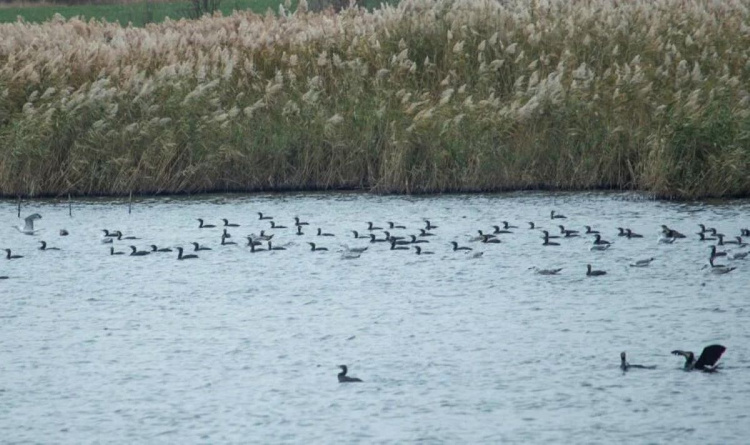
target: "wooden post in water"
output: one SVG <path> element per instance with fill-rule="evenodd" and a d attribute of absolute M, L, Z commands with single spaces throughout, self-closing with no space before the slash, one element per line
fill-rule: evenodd
<path fill-rule="evenodd" d="M 18 196 L 17 203 L 17 215 L 19 219 L 21 216 L 21 198 L 22 197 Z"/>
<path fill-rule="evenodd" d="M 128 213 L 131 214 L 132 212 L 132 191 L 131 190 L 129 196 L 129 200 Z"/>
<path fill-rule="evenodd" d="M 69 216 L 72 217 L 72 209 L 71 196 L 69 192 L 68 194 L 68 202 L 69 212 Z"/>

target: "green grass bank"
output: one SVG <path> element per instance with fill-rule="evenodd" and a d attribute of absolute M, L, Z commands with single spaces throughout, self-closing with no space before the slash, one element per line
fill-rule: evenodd
<path fill-rule="evenodd" d="M 750 196 L 750 2 L 679 0 L 634 1 L 460 1 L 409 0 L 373 11 L 352 8 L 339 14 L 307 12 L 304 1 L 296 11 L 265 15 L 238 12 L 230 16 L 149 24 L 141 28 L 57 18 L 42 24 L 14 23 L 0 25 L 0 194 L 30 196 L 260 190 L 360 189 L 381 193 L 420 193 L 541 188 L 642 190 L 664 198 Z"/>

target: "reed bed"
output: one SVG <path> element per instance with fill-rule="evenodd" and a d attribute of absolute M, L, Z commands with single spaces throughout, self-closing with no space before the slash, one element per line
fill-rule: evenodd
<path fill-rule="evenodd" d="M 381 193 L 419 193 L 547 188 L 558 189 L 638 189 L 663 197 L 749 196 L 750 190 L 750 5 L 749 1 L 647 0 L 638 1 L 408 0 L 376 10 L 348 9 L 339 14 L 307 12 L 304 0 L 294 12 L 281 7 L 278 14 L 239 13 L 132 28 L 104 22 L 57 19 L 41 24 L 16 23 L 0 25 L 0 194 L 29 196 L 265 190 L 360 189 Z"/>

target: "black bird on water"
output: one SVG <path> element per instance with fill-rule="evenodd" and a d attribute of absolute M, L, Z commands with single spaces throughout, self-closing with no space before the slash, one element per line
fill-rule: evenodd
<path fill-rule="evenodd" d="M 288 227 L 281 225 L 276 225 L 274 221 L 270 221 L 270 228 L 273 229 L 285 229 Z M 302 224 L 298 224 L 298 228 L 300 225 Z"/>
<path fill-rule="evenodd" d="M 204 224 L 204 220 L 199 218 L 197 218 L 197 221 L 199 221 L 199 228 L 214 228 L 217 226 L 210 224 Z"/>
<path fill-rule="evenodd" d="M 621 361 L 620 368 L 624 371 L 626 371 L 632 368 L 637 369 L 654 369 L 657 367 L 655 366 L 648 366 L 636 364 L 631 364 L 627 362 L 626 356 L 626 352 L 621 352 L 620 357 L 621 357 Z"/>
<path fill-rule="evenodd" d="M 20 255 L 12 255 L 10 249 L 5 249 L 6 253 L 7 251 L 6 259 L 10 260 L 13 259 L 19 259 L 24 257 Z"/>
<path fill-rule="evenodd" d="M 211 248 L 202 246 L 199 243 L 195 242 L 190 243 L 194 246 L 194 251 L 199 251 L 212 250 Z"/>
<path fill-rule="evenodd" d="M 39 250 L 60 250 L 59 248 L 55 247 L 47 247 L 47 243 L 44 241 L 38 241 L 42 244 L 41 245 L 39 248 Z"/>
<path fill-rule="evenodd" d="M 270 216 L 264 216 L 262 212 L 257 212 L 258 215 L 260 220 L 270 220 L 274 218 Z"/>
<path fill-rule="evenodd" d="M 228 219 L 222 219 L 222 220 L 224 223 L 224 227 L 239 227 L 239 224 L 233 223 L 229 223 Z"/>
<path fill-rule="evenodd" d="M 566 216 L 565 216 L 561 214 L 556 214 L 554 210 L 552 210 L 550 214 L 552 220 L 553 219 L 566 219 Z"/>
<path fill-rule="evenodd" d="M 148 251 L 141 251 L 137 250 L 136 246 L 130 246 L 131 250 L 131 254 L 130 252 L 129 256 L 145 256 L 150 254 L 150 252 Z"/>
<path fill-rule="evenodd" d="M 451 243 L 453 247 L 452 251 L 457 251 L 462 250 L 469 251 L 473 250 L 472 248 L 463 246 L 459 247 L 457 242 L 453 241 Z"/>
<path fill-rule="evenodd" d="M 311 242 L 308 242 L 308 243 L 311 247 L 311 251 L 326 251 L 329 250 L 325 247 L 316 247 L 316 244 Z"/>
<path fill-rule="evenodd" d="M 697 361 L 696 362 L 694 353 L 690 351 L 676 350 L 672 351 L 672 354 L 685 357 L 684 371 L 691 371 L 695 369 L 707 372 L 713 372 L 717 371 L 718 367 L 716 364 L 726 349 L 724 346 L 716 344 L 705 347 Z"/>
<path fill-rule="evenodd" d="M 197 255 L 193 254 L 183 255 L 183 248 L 181 247 L 176 247 L 177 252 L 178 250 L 178 255 L 177 260 L 197 259 L 198 257 Z"/>
<path fill-rule="evenodd" d="M 606 275 L 607 272 L 602 270 L 592 270 L 592 266 L 588 263 L 587 268 L 586 276 L 601 276 Z"/>
<path fill-rule="evenodd" d="M 338 379 L 339 383 L 358 382 L 364 382 L 360 379 L 355 377 L 350 377 L 346 375 L 348 371 L 348 369 L 346 365 L 341 365 L 338 367 L 342 369 L 342 370 L 338 375 Z"/>

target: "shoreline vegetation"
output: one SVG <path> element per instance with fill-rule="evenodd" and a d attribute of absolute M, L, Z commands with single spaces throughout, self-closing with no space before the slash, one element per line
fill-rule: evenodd
<path fill-rule="evenodd" d="M 0 25 L 0 196 L 15 197 L 191 193 L 226 191 L 323 190 L 353 189 L 381 193 L 485 192 L 530 189 L 579 190 L 604 189 L 638 190 L 662 198 L 744 197 L 750 195 L 750 6 L 743 0 L 721 2 L 690 0 L 618 1 L 525 1 L 406 0 L 392 7 L 311 13 L 303 0 L 294 12 L 281 6 L 277 14 L 260 15 L 248 12 L 152 24 L 140 28 L 58 17 L 41 24 L 19 22 Z"/>

